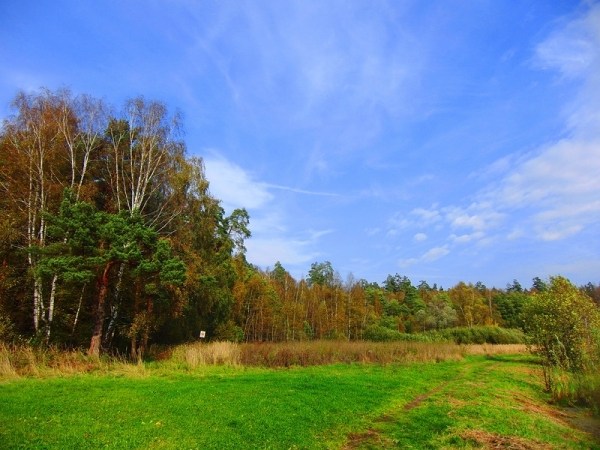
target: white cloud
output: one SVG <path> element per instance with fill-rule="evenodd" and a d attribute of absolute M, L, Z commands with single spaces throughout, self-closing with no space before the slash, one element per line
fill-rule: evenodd
<path fill-rule="evenodd" d="M 400 211 L 388 219 L 388 233 L 397 234 L 401 229 L 405 229 L 413 224 L 410 220 L 406 219 L 404 215 Z"/>
<path fill-rule="evenodd" d="M 188 84 L 196 85 L 198 79 L 211 69 L 221 74 L 220 82 L 229 96 L 236 113 L 245 124 L 254 123 L 260 129 L 270 126 L 289 133 L 296 132 L 315 137 L 317 149 L 303 159 L 307 175 L 320 174 L 338 167 L 335 159 L 363 149 L 384 131 L 385 120 L 415 112 L 414 103 L 409 101 L 420 81 L 426 57 L 423 38 L 407 27 L 397 27 L 409 12 L 399 5 L 370 7 L 359 2 L 309 2 L 308 1 L 262 2 L 259 7 L 253 3 L 237 2 L 234 7 L 221 2 L 210 22 L 199 13 L 197 7 L 187 7 L 182 14 L 196 19 L 183 21 L 187 26 L 182 32 L 181 45 L 187 48 L 187 60 L 193 71 L 186 71 Z"/>
<path fill-rule="evenodd" d="M 377 235 L 381 232 L 381 228 L 377 227 L 372 227 L 374 228 L 369 228 L 365 230 L 366 235 L 370 237 L 373 236 Z"/>
<path fill-rule="evenodd" d="M 275 262 L 280 261 L 284 266 L 289 265 L 298 265 L 305 264 L 314 260 L 319 256 L 319 252 L 315 251 L 313 248 L 316 243 L 316 239 L 309 239 L 303 240 L 293 239 L 289 237 L 280 236 L 271 238 L 264 237 L 260 238 L 251 238 L 246 244 L 249 260 L 253 263 L 263 267 L 272 266 Z"/>
<path fill-rule="evenodd" d="M 437 260 L 445 256 L 450 253 L 450 251 L 447 245 L 439 247 L 435 247 L 429 250 L 420 257 L 423 262 L 432 262 Z"/>
<path fill-rule="evenodd" d="M 579 204 L 582 200 L 588 202 L 597 198 L 597 193 L 600 188 L 600 177 L 596 176 L 600 171 L 600 140 L 584 141 L 574 138 L 563 140 L 544 149 L 537 155 L 531 157 L 516 168 L 504 178 L 498 187 L 489 193 L 490 200 L 504 208 L 527 207 L 540 204 L 550 207 L 555 207 L 568 200 L 569 208 L 573 206 L 572 200 Z"/>
<path fill-rule="evenodd" d="M 277 189 L 296 193 L 310 195 L 314 196 L 335 197 L 340 197 L 341 195 L 336 193 L 326 192 L 314 191 L 302 189 L 279 185 L 271 184 L 266 184 L 265 186 L 272 189 Z"/>
<path fill-rule="evenodd" d="M 570 22 L 557 30 L 544 41 L 537 46 L 536 51 L 537 63 L 544 68 L 557 70 L 567 77 L 574 77 L 585 75 L 587 70 L 597 62 L 598 52 L 597 44 L 600 39 L 600 6 L 594 5 L 586 15 Z"/>
<path fill-rule="evenodd" d="M 242 208 L 253 209 L 260 208 L 273 199 L 273 195 L 269 192 L 266 184 L 256 180 L 242 168 L 220 156 L 214 154 L 204 160 L 207 179 L 209 180 L 211 193 L 217 198 L 222 201 L 226 209 Z"/>
<path fill-rule="evenodd" d="M 521 228 L 514 228 L 506 237 L 506 239 L 510 241 L 513 240 L 519 239 L 526 236 L 526 235 L 525 231 Z"/>
<path fill-rule="evenodd" d="M 429 225 L 440 221 L 442 217 L 439 210 L 438 211 L 434 205 L 432 208 L 428 209 L 420 208 L 416 208 L 411 211 L 411 215 L 417 216 L 419 223 L 422 223 L 424 225 Z"/>
<path fill-rule="evenodd" d="M 467 207 L 453 206 L 442 209 L 450 226 L 456 229 L 469 228 L 477 232 L 499 228 L 509 216 L 513 230 L 506 234 L 508 240 L 526 238 L 553 241 L 573 236 L 590 226 L 596 226 L 600 221 L 600 138 L 600 5 L 593 5 L 585 15 L 566 24 L 554 31 L 536 50 L 538 67 L 559 71 L 571 83 L 575 84 L 577 91 L 575 98 L 565 109 L 565 127 L 569 135 L 558 142 L 549 143 L 527 154 L 517 153 L 503 157 L 490 166 L 485 172 L 485 177 L 500 176 L 498 180 L 475 194 L 476 202 Z M 453 235 L 449 236 L 454 243 L 464 243 L 482 238 L 475 234 Z"/>
<path fill-rule="evenodd" d="M 470 234 L 455 235 L 455 234 L 450 235 L 450 239 L 452 243 L 460 244 L 464 244 L 472 242 L 481 240 L 485 237 L 485 233 L 481 232 L 482 231 L 478 231 Z"/>
<path fill-rule="evenodd" d="M 438 247 L 434 247 L 430 249 L 417 258 L 412 258 L 402 259 L 398 261 L 398 265 L 404 268 L 412 266 L 419 263 L 428 263 L 433 262 L 449 254 L 450 252 L 448 245 Z"/>
<path fill-rule="evenodd" d="M 555 225 L 551 225 L 546 228 L 538 227 L 538 234 L 541 239 L 547 241 L 554 241 L 563 239 L 570 236 L 578 233 L 583 229 L 583 225 L 564 225 L 559 224 Z"/>
<path fill-rule="evenodd" d="M 264 267 L 272 265 L 278 261 L 285 265 L 294 265 L 305 264 L 319 256 L 318 243 L 322 237 L 332 232 L 332 230 L 314 230 L 310 229 L 291 235 L 287 225 L 289 221 L 285 207 L 270 190 L 291 192 L 301 195 L 334 196 L 334 194 L 291 188 L 286 186 L 274 185 L 258 180 L 241 167 L 229 161 L 213 151 L 204 161 L 207 178 L 210 183 L 210 191 L 218 199 L 222 201 L 228 213 L 235 208 L 248 208 L 250 215 L 250 229 L 253 235 L 246 243 L 248 261 Z"/>
<path fill-rule="evenodd" d="M 495 227 L 504 219 L 504 214 L 495 210 L 492 203 L 488 201 L 481 201 L 470 204 L 468 207 L 448 207 L 443 209 L 447 223 L 454 229 L 469 228 L 475 231 L 481 231 Z"/>
<path fill-rule="evenodd" d="M 418 242 L 421 242 L 427 240 L 428 237 L 427 234 L 423 233 L 418 233 L 414 235 L 413 239 Z"/>
<path fill-rule="evenodd" d="M 398 261 L 398 266 L 402 268 L 407 268 L 412 266 L 416 264 L 420 261 L 418 258 L 408 258 L 406 259 L 402 259 Z"/>

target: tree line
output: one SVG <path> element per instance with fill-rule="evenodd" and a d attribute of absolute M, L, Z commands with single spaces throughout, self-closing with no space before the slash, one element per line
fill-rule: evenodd
<path fill-rule="evenodd" d="M 127 351 L 138 358 L 151 343 L 178 343 L 197 339 L 203 329 L 211 339 L 266 341 L 321 339 L 377 339 L 391 332 L 411 333 L 457 326 L 496 325 L 521 328 L 522 310 L 528 297 L 547 289 L 546 283 L 537 277 L 528 291 L 515 281 L 503 290 L 464 282 L 446 290 L 422 281 L 416 287 L 406 276 L 391 275 L 381 284 L 349 278 L 343 281 L 329 262 L 314 262 L 305 279 L 295 280 L 280 263 L 264 271 L 246 262 L 244 242 L 251 236 L 247 210 L 237 209 L 227 216 L 218 199 L 211 195 L 201 159 L 188 156 L 178 115 L 170 113 L 162 103 L 139 97 L 127 100 L 119 110 L 93 97 L 46 89 L 32 93 L 18 93 L 12 104 L 14 115 L 3 121 L 0 140 L 0 339 L 27 339 L 35 342 L 87 348 L 92 356 L 104 351 Z M 580 289 L 599 303 L 600 288 L 590 283 Z"/>

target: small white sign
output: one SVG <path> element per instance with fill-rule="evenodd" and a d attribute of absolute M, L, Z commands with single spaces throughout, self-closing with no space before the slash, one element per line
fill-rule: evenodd
<path fill-rule="evenodd" d="M 200 331 L 200 335 L 198 336 L 202 339 L 205 338 L 206 334 L 206 332 L 204 331 Z"/>

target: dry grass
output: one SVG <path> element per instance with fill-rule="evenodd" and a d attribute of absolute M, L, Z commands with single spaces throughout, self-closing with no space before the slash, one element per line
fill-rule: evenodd
<path fill-rule="evenodd" d="M 248 343 L 240 344 L 229 342 L 195 343 L 181 345 L 167 350 L 162 349 L 157 367 L 173 368 L 182 367 L 189 369 L 213 365 L 277 367 L 306 366 L 331 364 L 368 363 L 381 364 L 423 362 L 436 362 L 461 359 L 467 355 L 487 355 L 519 353 L 525 351 L 524 346 L 516 345 L 459 345 L 447 343 L 340 341 L 308 341 L 304 342 L 272 343 Z M 130 376 L 146 376 L 150 369 L 143 361 L 131 362 L 121 357 L 105 357 L 97 358 L 89 357 L 80 351 L 66 351 L 55 348 L 39 349 L 26 346 L 8 346 L 0 343 L 0 378 L 5 379 L 24 376 L 52 376 L 94 372 L 103 373 L 120 373 Z"/>
<path fill-rule="evenodd" d="M 212 365 L 229 365 L 236 366 L 240 364 L 240 345 L 235 343 L 223 341 L 219 342 L 186 344 L 176 347 L 172 353 L 171 360 L 178 362 L 183 362 L 190 368 L 195 368 L 199 366 Z"/>
<path fill-rule="evenodd" d="M 466 355 L 488 355 L 518 353 L 526 351 L 525 346 L 517 345 L 494 345 L 488 344 L 463 346 L 449 343 L 392 342 L 344 341 L 311 341 L 307 342 L 273 343 L 253 343 L 241 344 L 241 364 L 253 366 L 280 367 L 317 365 L 341 363 L 375 363 L 380 364 L 422 362 L 436 362 L 461 359 Z"/>
<path fill-rule="evenodd" d="M 515 354 L 528 353 L 527 345 L 523 344 L 503 344 L 499 345 L 495 344 L 474 344 L 472 345 L 465 345 L 464 347 L 466 355 L 483 355 L 490 356 L 494 355 L 511 354 Z"/>
<path fill-rule="evenodd" d="M 436 344 L 409 342 L 374 342 L 358 341 L 354 342 L 342 341 L 311 341 L 307 342 L 273 343 L 248 343 L 241 346 L 242 364 L 252 366 L 280 367 L 320 365 L 342 363 L 371 363 L 386 364 L 398 362 L 421 362 L 453 360 L 461 359 L 464 355 L 463 348 L 453 344 Z"/>
<path fill-rule="evenodd" d="M 0 379 L 28 376 L 54 376 L 96 372 L 124 373 L 130 375 L 144 373 L 145 369 L 143 364 L 130 363 L 126 359 L 117 357 L 104 357 L 100 358 L 90 357 L 79 351 L 67 351 L 52 347 L 45 349 L 35 348 L 28 346 L 6 345 L 0 343 Z"/>
<path fill-rule="evenodd" d="M 469 430 L 464 432 L 461 436 L 464 440 L 476 443 L 477 445 L 486 449 L 503 449 L 526 450 L 536 450 L 549 449 L 554 448 L 548 444 L 513 436 L 503 436 L 482 430 Z"/>
<path fill-rule="evenodd" d="M 11 361 L 10 354 L 9 350 L 4 344 L 0 343 L 0 378 L 12 378 L 17 376 L 17 373 Z"/>

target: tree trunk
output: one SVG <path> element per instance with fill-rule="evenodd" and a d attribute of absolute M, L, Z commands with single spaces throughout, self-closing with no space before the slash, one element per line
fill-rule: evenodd
<path fill-rule="evenodd" d="M 96 315 L 93 332 L 88 351 L 88 356 L 99 356 L 105 312 L 104 309 L 108 291 L 109 275 L 110 270 L 115 263 L 111 261 L 106 264 L 106 265 L 101 275 L 98 280 L 98 295 Z"/>
<path fill-rule="evenodd" d="M 125 263 L 120 263 L 117 279 L 117 282 L 114 291 L 114 300 L 110 307 L 110 317 L 109 322 L 107 327 L 107 331 L 104 337 L 104 346 L 110 346 L 114 337 L 116 329 L 116 325 L 119 314 L 119 312 L 121 301 L 121 293 L 123 281 L 123 276 L 125 268 Z"/>
<path fill-rule="evenodd" d="M 56 292 L 56 288 L 58 277 L 58 275 L 54 274 L 51 284 L 50 298 L 49 300 L 47 317 L 46 330 L 46 345 L 48 345 L 50 340 L 51 334 L 51 329 L 53 320 Z"/>
<path fill-rule="evenodd" d="M 77 325 L 81 308 L 82 305 L 84 292 L 87 284 L 85 283 L 84 282 L 80 295 L 78 305 L 73 323 L 71 334 L 73 337 Z"/>

